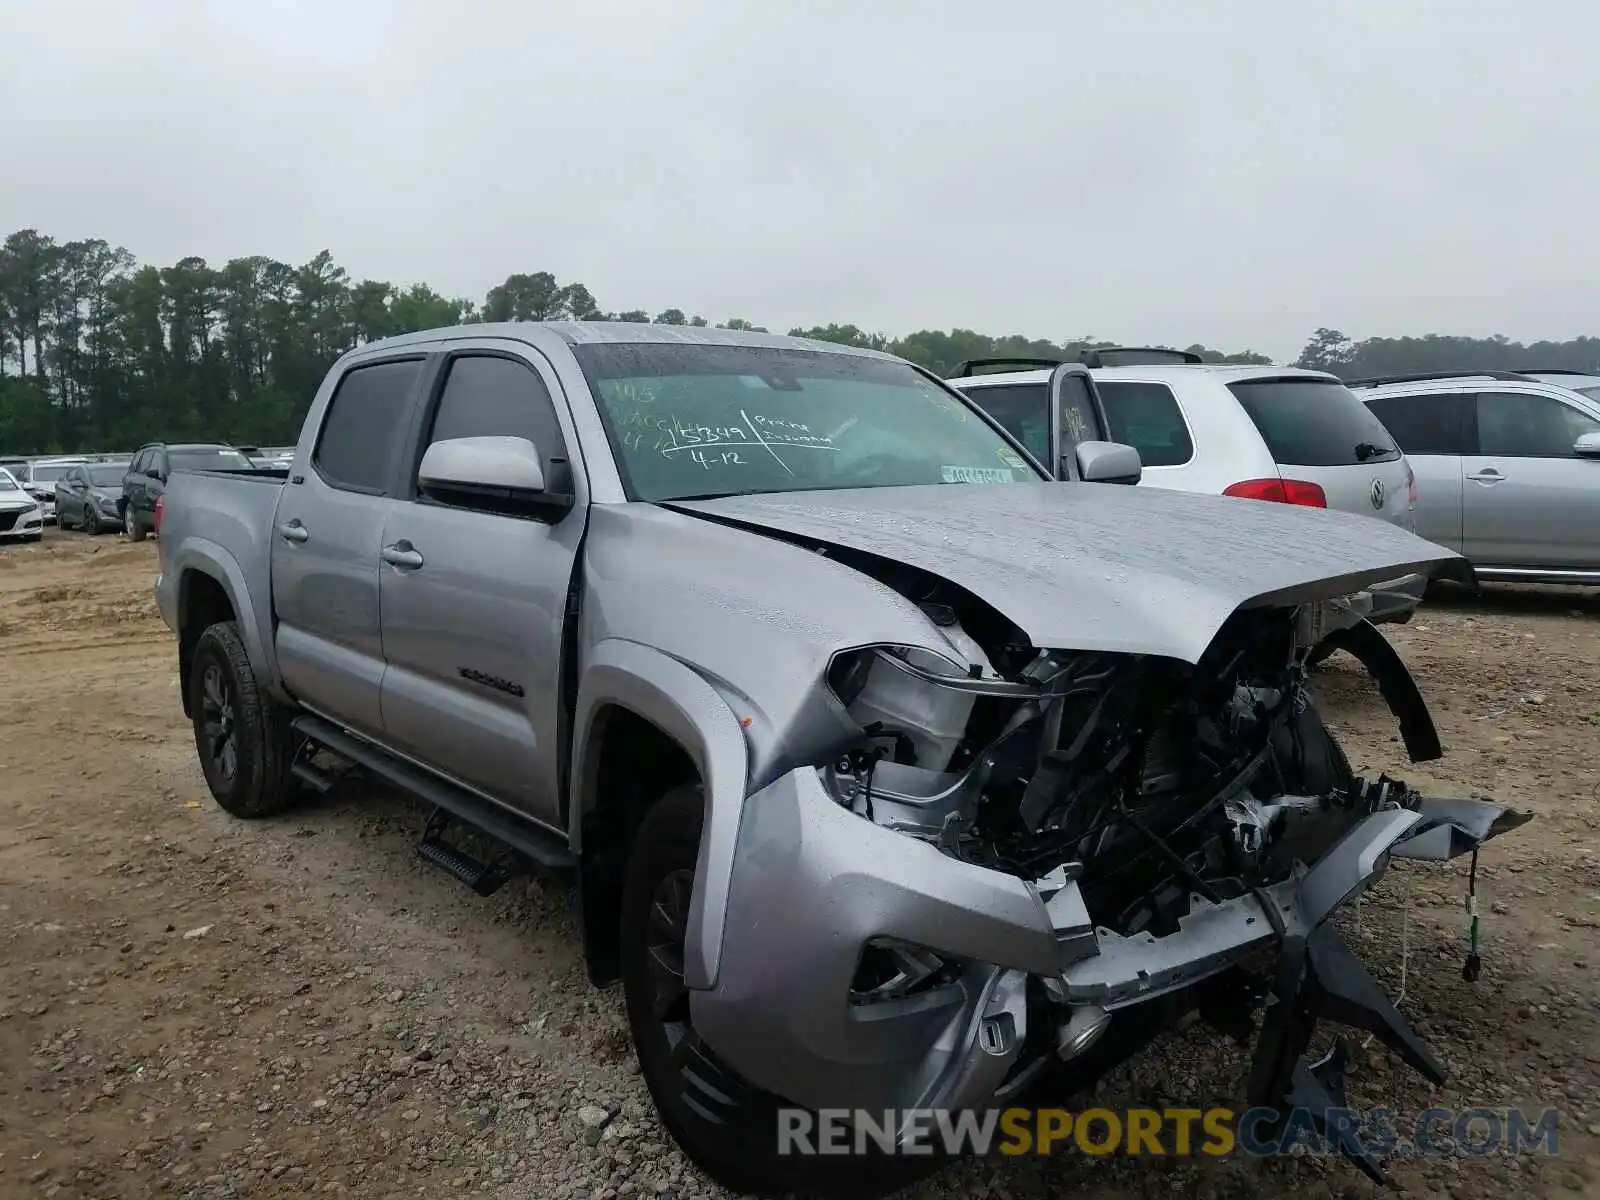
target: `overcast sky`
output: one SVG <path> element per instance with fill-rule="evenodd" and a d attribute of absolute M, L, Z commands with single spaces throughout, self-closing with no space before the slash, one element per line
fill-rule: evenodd
<path fill-rule="evenodd" d="M 1599 333 L 1600 92 L 1593 55 L 1600 14 L 1573 2 L 1534 8 L 1489 1 L 1342 0 L 1333 6 L 1232 0 L 1094 3 L 844 0 L 582 0 L 51 0 L 8 5 L 0 42 L 0 232 L 32 225 L 61 239 L 100 236 L 151 262 L 264 254 L 299 263 L 326 247 L 353 276 L 420 282 L 476 299 L 509 272 L 542 270 L 589 285 L 601 306 L 744 317 L 777 330 L 838 320 L 895 333 L 928 326 L 1246 348 L 1291 358 L 1318 324 L 1366 335 L 1442 331 L 1533 338 Z"/>

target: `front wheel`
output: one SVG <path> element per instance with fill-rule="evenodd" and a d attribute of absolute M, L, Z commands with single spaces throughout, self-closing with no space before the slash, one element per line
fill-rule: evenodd
<path fill-rule="evenodd" d="M 138 520 L 133 507 L 130 503 L 124 510 L 124 531 L 130 540 L 136 542 L 145 540 L 146 532 Z"/>
<path fill-rule="evenodd" d="M 193 654 L 190 673 L 190 704 L 195 741 L 206 782 L 219 806 L 240 818 L 268 817 L 292 806 L 298 794 L 291 773 L 296 739 L 290 724 L 291 714 L 259 688 L 235 622 L 212 624 L 200 636 Z"/>
<path fill-rule="evenodd" d="M 86 503 L 83 512 L 83 517 L 78 527 L 85 533 L 91 536 L 98 535 L 101 531 L 99 516 L 91 504 Z"/>
<path fill-rule="evenodd" d="M 937 1157 L 884 1156 L 798 1157 L 779 1153 L 779 1112 L 787 1102 L 744 1081 L 719 1062 L 709 1046 L 695 1033 L 683 971 L 686 934 L 702 823 L 703 797 L 697 784 L 667 792 L 649 811 L 635 836 L 626 871 L 621 909 L 621 968 L 628 1017 L 641 1071 L 660 1119 L 688 1157 L 717 1182 L 739 1194 L 763 1196 L 793 1195 L 870 1200 L 890 1194 L 943 1165 Z"/>

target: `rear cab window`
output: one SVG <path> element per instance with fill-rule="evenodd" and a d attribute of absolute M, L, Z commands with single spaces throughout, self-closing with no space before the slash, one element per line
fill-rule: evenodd
<path fill-rule="evenodd" d="M 312 466 L 321 479 L 335 489 L 382 496 L 393 479 L 396 457 L 405 436 L 412 395 L 425 363 L 422 357 L 414 357 L 355 366 L 342 377 L 329 404 L 312 456 Z"/>
<path fill-rule="evenodd" d="M 1341 382 L 1314 378 L 1284 377 L 1233 382 L 1227 385 L 1251 419 L 1276 462 L 1282 465 L 1321 467 L 1367 465 L 1398 460 L 1402 454 L 1382 422 Z"/>

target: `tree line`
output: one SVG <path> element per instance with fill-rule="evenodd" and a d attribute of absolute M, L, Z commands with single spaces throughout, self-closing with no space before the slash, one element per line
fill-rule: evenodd
<path fill-rule="evenodd" d="M 693 326 L 714 324 L 681 309 L 607 311 L 581 282 L 561 283 L 550 272 L 514 273 L 489 290 L 481 302 L 442 295 L 427 285 L 352 279 L 325 250 L 298 267 L 261 256 L 234 259 L 219 267 L 192 256 L 165 267 L 139 264 L 127 250 L 99 239 L 61 241 L 32 228 L 11 233 L 0 247 L 0 453 L 126 450 L 156 438 L 270 445 L 293 441 L 310 400 L 331 362 L 354 347 L 399 333 L 469 322 L 597 319 Z M 1296 364 L 1331 370 L 1346 378 L 1410 370 L 1518 367 L 1600 369 L 1600 338 L 1533 343 L 1439 336 L 1352 340 L 1334 329 L 1318 329 Z M 890 351 L 943 374 L 963 360 L 999 356 L 1057 358 L 1113 343 L 1094 337 L 1040 338 L 989 335 L 966 329 L 921 330 L 897 337 L 843 323 L 787 331 L 792 334 Z M 1209 361 L 1268 364 L 1269 357 L 1247 350 L 1231 354 L 1195 344 L 1186 348 Z M 767 330 L 740 317 L 714 322 L 717 328 Z"/>

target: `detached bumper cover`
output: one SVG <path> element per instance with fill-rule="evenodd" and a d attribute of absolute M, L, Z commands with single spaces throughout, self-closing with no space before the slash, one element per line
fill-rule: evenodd
<path fill-rule="evenodd" d="M 1279 1004 L 1270 1011 L 1284 1029 L 1263 1031 L 1252 1088 L 1256 1102 L 1285 1106 L 1317 1086 L 1337 1095 L 1337 1063 L 1304 1064 L 1300 1058 L 1319 1016 L 1373 1031 L 1431 1079 L 1443 1075 L 1435 1060 L 1326 921 L 1335 912 L 1379 879 L 1392 857 L 1449 858 L 1529 819 L 1486 801 L 1425 799 L 1388 780 L 1360 793 L 1373 807 L 1312 867 L 1277 886 L 1214 905 L 1199 900 L 1176 934 L 1123 936 L 1091 926 L 1073 881 L 1060 881 L 1045 898 L 1032 883 L 950 858 L 924 842 L 880 827 L 836 805 L 812 768 L 791 772 L 747 800 L 738 832 L 718 984 L 691 997 L 695 1028 L 722 1061 L 748 1083 L 810 1108 L 961 1108 L 987 1105 L 1018 1066 L 1029 1020 L 1066 1012 L 1030 1013 L 1026 982 L 1036 976 L 1069 1002 L 1121 1010 L 1209 979 L 1265 949 L 1280 948 Z M 854 1003 L 850 993 L 866 943 L 887 937 L 933 950 L 955 966 L 949 981 L 902 999 Z"/>

